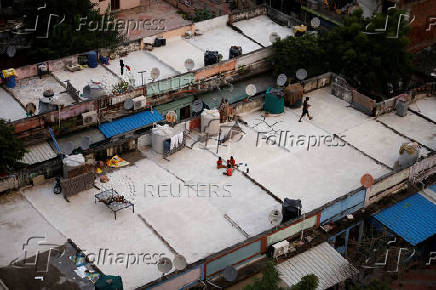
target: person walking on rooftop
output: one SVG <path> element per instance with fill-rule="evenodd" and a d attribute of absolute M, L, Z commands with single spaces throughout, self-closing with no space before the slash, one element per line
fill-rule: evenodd
<path fill-rule="evenodd" d="M 120 63 L 121 75 L 123 75 L 124 71 L 124 63 L 122 59 L 120 59 Z"/>
<path fill-rule="evenodd" d="M 301 120 L 306 114 L 309 118 L 309 120 L 310 120 L 314 119 L 309 115 L 309 113 L 308 109 L 311 105 L 308 104 L 309 98 L 310 97 L 306 97 L 306 98 L 303 103 L 303 108 L 302 115 L 300 117 L 299 122 L 301 122 Z"/>

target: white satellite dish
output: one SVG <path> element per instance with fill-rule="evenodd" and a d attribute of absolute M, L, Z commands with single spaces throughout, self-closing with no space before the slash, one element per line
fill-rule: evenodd
<path fill-rule="evenodd" d="M 247 84 L 246 91 L 245 89 L 247 95 L 250 96 L 254 96 L 256 94 L 257 90 L 255 85 L 253 84 L 249 84 L 248 86 Z"/>
<path fill-rule="evenodd" d="M 71 141 L 67 142 L 63 147 L 65 156 L 66 155 L 71 155 L 74 148 L 74 146 L 72 142 Z"/>
<path fill-rule="evenodd" d="M 84 136 L 81 140 L 81 146 L 82 150 L 88 150 L 91 142 L 91 138 L 88 136 Z"/>
<path fill-rule="evenodd" d="M 281 221 L 282 223 L 283 217 L 282 212 L 278 209 L 273 209 L 270 213 L 268 217 L 269 220 L 272 226 L 273 225 L 275 227 L 279 225 L 280 225 Z"/>
<path fill-rule="evenodd" d="M 311 20 L 311 26 L 314 28 L 316 28 L 320 26 L 320 22 L 321 23 L 319 18 L 317 17 L 313 17 Z"/>
<path fill-rule="evenodd" d="M 151 77 L 153 81 L 154 81 L 159 78 L 160 74 L 160 72 L 159 68 L 155 67 L 153 69 L 152 67 L 151 73 Z"/>
<path fill-rule="evenodd" d="M 235 281 L 237 277 L 237 271 L 232 265 L 227 265 L 223 271 L 223 276 L 227 281 L 232 282 L 230 281 Z"/>
<path fill-rule="evenodd" d="M 191 71 L 194 67 L 195 65 L 194 60 L 187 58 L 189 59 L 186 59 L 184 63 L 184 67 L 185 67 L 187 71 Z"/>
<path fill-rule="evenodd" d="M 129 110 L 133 109 L 134 105 L 134 103 L 132 99 L 127 99 L 126 101 L 125 99 L 123 106 L 125 110 Z"/>
<path fill-rule="evenodd" d="M 25 108 L 27 113 L 31 116 L 35 114 L 37 108 L 35 104 L 33 103 L 29 103 L 27 104 L 26 104 Z"/>
<path fill-rule="evenodd" d="M 280 74 L 277 79 L 277 84 L 278 86 L 282 86 L 286 83 L 287 79 L 287 76 L 284 74 Z"/>
<path fill-rule="evenodd" d="M 164 274 L 169 272 L 172 268 L 172 262 L 169 258 L 165 257 L 159 259 L 158 264 L 158 270 Z"/>
<path fill-rule="evenodd" d="M 7 47 L 7 55 L 11 58 L 13 58 L 15 56 L 16 52 L 16 47 L 17 46 L 11 45 Z"/>
<path fill-rule="evenodd" d="M 191 106 L 193 112 L 198 113 L 202 111 L 204 106 L 204 104 L 202 100 L 198 99 L 194 100 Z"/>
<path fill-rule="evenodd" d="M 301 80 L 300 81 L 305 79 L 306 78 L 308 74 L 306 70 L 302 68 L 296 71 L 296 75 L 297 79 Z"/>
<path fill-rule="evenodd" d="M 176 270 L 182 270 L 186 268 L 187 264 L 187 262 L 184 256 L 180 255 L 176 255 L 173 262 L 174 266 Z"/>
<path fill-rule="evenodd" d="M 269 41 L 273 44 L 279 40 L 280 40 L 280 37 L 277 32 L 272 32 L 269 37 Z"/>

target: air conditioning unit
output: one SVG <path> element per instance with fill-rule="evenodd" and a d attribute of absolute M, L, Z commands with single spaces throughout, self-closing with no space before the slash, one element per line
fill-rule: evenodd
<path fill-rule="evenodd" d="M 98 122 L 98 116 L 96 111 L 91 111 L 82 114 L 83 121 L 83 125 L 88 125 L 93 124 Z"/>
<path fill-rule="evenodd" d="M 146 102 L 146 97 L 144 96 L 140 96 L 138 97 L 137 97 L 133 99 L 134 105 L 134 110 L 138 110 L 145 107 L 147 103 Z"/>
<path fill-rule="evenodd" d="M 290 245 L 288 241 L 285 240 L 272 245 L 273 249 L 273 253 L 272 254 L 273 258 L 277 258 L 288 253 L 289 251 L 289 245 Z"/>

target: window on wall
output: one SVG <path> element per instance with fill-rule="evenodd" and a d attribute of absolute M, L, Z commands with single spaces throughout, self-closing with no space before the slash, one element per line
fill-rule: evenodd
<path fill-rule="evenodd" d="M 120 0 L 111 0 L 111 8 L 112 10 L 116 10 L 120 9 Z"/>
<path fill-rule="evenodd" d="M 190 109 L 190 105 L 186 106 L 180 109 L 180 120 L 184 120 L 185 119 L 190 118 L 191 111 Z"/>
<path fill-rule="evenodd" d="M 337 236 L 336 238 L 335 245 L 334 245 L 336 249 L 338 248 L 345 247 L 345 244 L 346 232 L 343 232 L 343 233 Z"/>

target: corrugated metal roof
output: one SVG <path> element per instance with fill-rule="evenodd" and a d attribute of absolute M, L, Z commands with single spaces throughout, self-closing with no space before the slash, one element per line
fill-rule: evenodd
<path fill-rule="evenodd" d="M 106 138 L 110 138 L 110 137 L 125 133 L 132 130 L 138 129 L 147 125 L 157 122 L 162 121 L 163 117 L 159 113 L 158 111 L 154 110 L 152 111 L 145 111 L 129 116 L 118 119 L 111 122 L 107 122 L 99 125 L 99 130 L 104 134 Z"/>
<path fill-rule="evenodd" d="M 29 146 L 25 148 L 27 151 L 21 161 L 22 162 L 30 165 L 46 161 L 56 157 L 57 155 L 53 150 L 49 144 L 48 142 L 43 142 L 38 144 Z"/>
<path fill-rule="evenodd" d="M 73 150 L 74 150 L 82 146 L 82 140 L 85 136 L 90 138 L 90 145 L 97 143 L 106 139 L 106 138 L 98 129 L 94 128 L 91 129 L 88 129 L 65 137 L 59 138 L 56 139 L 59 145 L 62 152 L 65 152 L 64 147 L 68 142 L 72 142 L 73 144 Z M 50 143 L 55 150 L 54 145 L 52 141 Z"/>
<path fill-rule="evenodd" d="M 321 244 L 278 265 L 276 267 L 282 280 L 289 286 L 294 285 L 301 281 L 301 278 L 310 274 L 315 274 L 319 280 L 318 289 L 326 289 L 335 285 L 345 280 L 358 273 L 357 269 L 345 259 L 332 247 L 326 242 Z"/>
<path fill-rule="evenodd" d="M 414 246 L 432 236 L 436 233 L 436 225 L 435 221 L 436 213 L 436 205 L 431 202 L 419 193 L 417 193 L 374 215 L 375 218 L 395 233 Z"/>

